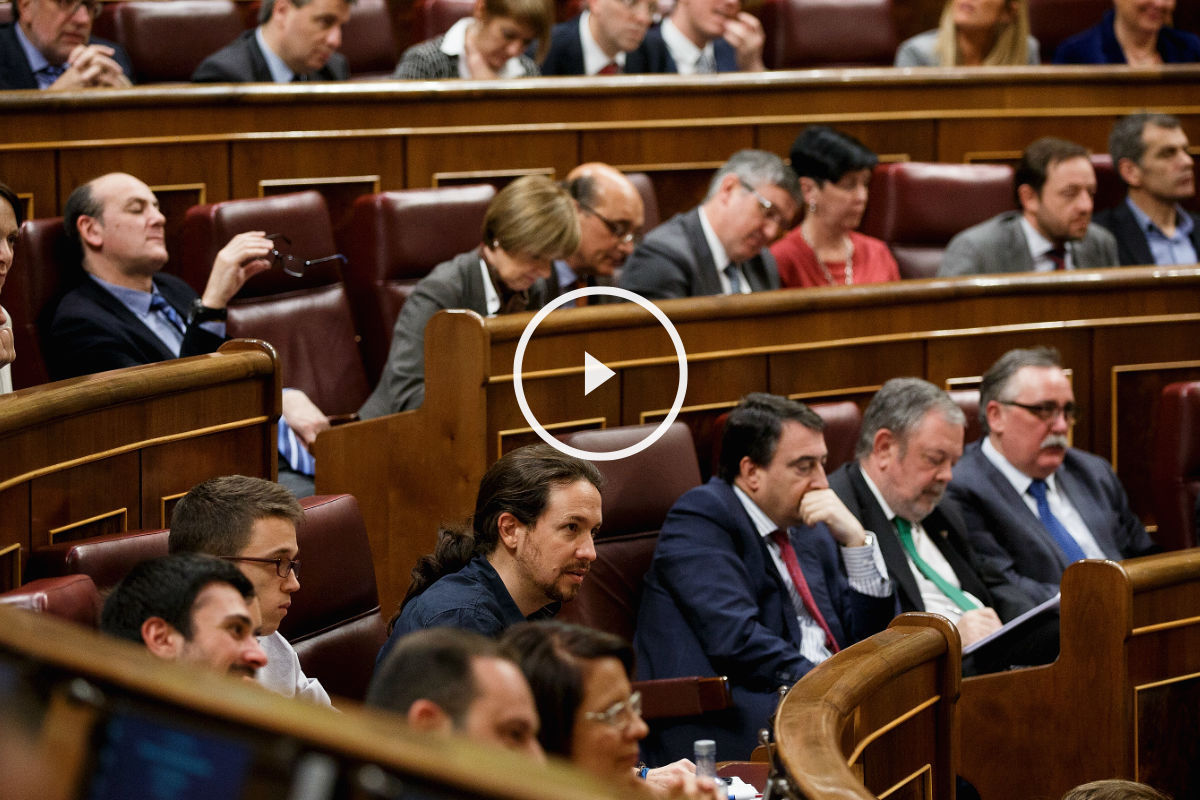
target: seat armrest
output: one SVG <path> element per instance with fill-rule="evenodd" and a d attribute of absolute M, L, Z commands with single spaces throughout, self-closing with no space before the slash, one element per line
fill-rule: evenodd
<path fill-rule="evenodd" d="M 643 717 L 647 720 L 651 719 L 690 716 L 731 708 L 733 701 L 727 676 L 707 677 L 690 676 L 686 677 L 637 681 L 633 687 L 642 693 Z"/>

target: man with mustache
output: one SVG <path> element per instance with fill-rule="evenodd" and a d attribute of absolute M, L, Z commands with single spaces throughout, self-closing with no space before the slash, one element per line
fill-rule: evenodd
<path fill-rule="evenodd" d="M 1096 176 L 1086 149 L 1075 143 L 1053 137 L 1044 137 L 1033 142 L 1023 153 L 1014 177 L 1015 198 L 1020 210 L 1005 212 L 960 233 L 949 242 L 939 270 L 941 277 L 991 273 L 1042 272 L 1115 266 L 1119 263 L 1117 245 L 1112 233 L 1092 223 L 1093 199 L 1097 190 Z"/>
<path fill-rule="evenodd" d="M 1068 435 L 1079 413 L 1070 383 L 1056 349 L 1037 347 L 1007 351 L 984 375 L 980 390 L 980 419 L 986 437 L 968 446 L 948 488 L 949 497 L 962 509 L 969 540 L 984 570 L 1001 574 L 1037 603 L 1056 594 L 1064 568 L 1080 558 L 1123 559 L 1159 550 L 1129 506 L 1126 493 L 1107 461 L 1070 446 Z"/>

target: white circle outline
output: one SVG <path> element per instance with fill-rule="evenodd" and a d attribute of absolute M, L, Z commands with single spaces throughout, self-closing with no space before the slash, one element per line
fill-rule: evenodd
<path fill-rule="evenodd" d="M 688 383 L 686 352 L 676 329 L 667 317 L 657 306 L 636 293 L 616 287 L 597 286 L 572 290 L 556 298 L 539 310 L 523 331 L 515 352 L 513 364 L 513 386 L 517 401 L 524 418 L 543 441 L 565 454 L 591 461 L 614 461 L 634 455 L 654 444 L 674 421 L 682 407 Z M 666 330 L 675 348 L 679 370 L 679 381 L 675 398 L 668 414 L 650 434 L 637 443 L 618 450 L 597 452 L 584 450 L 570 446 L 553 437 L 534 417 L 524 394 L 521 372 L 525 350 L 534 330 L 549 314 L 562 305 L 590 295 L 605 295 L 617 297 L 637 304 L 650 313 Z"/>

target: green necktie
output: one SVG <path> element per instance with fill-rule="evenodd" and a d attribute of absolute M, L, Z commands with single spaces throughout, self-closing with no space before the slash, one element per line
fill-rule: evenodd
<path fill-rule="evenodd" d="M 894 521 L 902 545 L 909 557 L 921 572 L 930 580 L 952 601 L 964 612 L 980 607 L 973 601 L 960 589 L 947 581 L 918 555 L 912 538 L 911 525 L 908 520 L 895 516 Z"/>

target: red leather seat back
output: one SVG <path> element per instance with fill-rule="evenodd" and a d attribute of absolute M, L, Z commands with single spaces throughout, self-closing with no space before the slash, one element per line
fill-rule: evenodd
<path fill-rule="evenodd" d="M 1105 12 L 1112 8 L 1112 0 L 1029 0 L 1028 10 L 1031 33 L 1039 42 L 1042 63 L 1051 63 L 1058 46 L 1066 39 L 1099 22 Z"/>
<path fill-rule="evenodd" d="M 114 30 L 115 38 L 127 51 L 135 71 L 135 83 L 187 82 L 196 68 L 205 58 L 236 39 L 244 29 L 243 20 L 238 5 L 230 0 L 177 0 L 162 2 L 134 0 L 115 4 Z"/>
<path fill-rule="evenodd" d="M 351 8 L 350 20 L 342 27 L 342 43 L 339 51 L 346 57 L 352 78 L 390 76 L 398 61 L 399 51 L 394 37 L 391 17 L 385 0 L 357 0 Z"/>
<path fill-rule="evenodd" d="M 963 410 L 965 418 L 964 444 L 972 443 L 983 436 L 979 413 L 979 402 L 980 394 L 978 389 L 964 389 L 962 390 L 952 390 L 948 392 L 949 397 Z"/>
<path fill-rule="evenodd" d="M 437 265 L 480 244 L 483 218 L 496 190 L 492 185 L 476 185 L 395 191 L 363 196 L 356 200 L 344 235 L 343 252 L 350 258 L 346 279 L 359 328 L 363 335 L 363 352 L 371 383 L 376 382 L 389 351 L 394 324 L 405 300 L 417 283 Z"/>
<path fill-rule="evenodd" d="M 459 19 L 472 15 L 476 0 L 419 0 L 413 7 L 413 42 L 417 43 L 434 37 L 446 32 Z"/>
<path fill-rule="evenodd" d="M 956 234 L 997 214 L 1014 208 L 1013 171 L 1010 166 L 990 164 L 951 164 L 916 162 L 899 162 L 878 165 L 873 174 L 867 211 L 861 228 L 862 232 L 887 242 L 897 260 L 902 278 L 918 278 L 936 275 L 945 247 Z"/>
<path fill-rule="evenodd" d="M 660 223 L 660 215 L 655 188 L 649 176 L 642 172 L 632 172 L 625 175 L 639 192 L 643 201 L 644 209 L 644 223 L 643 230 L 648 233 Z"/>
<path fill-rule="evenodd" d="M 762 6 L 760 13 L 766 36 L 763 56 L 767 69 L 793 69 L 826 66 L 853 66 L 872 65 L 889 66 L 893 63 L 898 39 L 892 15 L 892 0 L 779 0 Z"/>
<path fill-rule="evenodd" d="M 1094 198 L 1094 210 L 1098 211 L 1116 206 L 1124 200 L 1127 188 L 1114 166 L 1110 155 L 1106 153 L 1099 153 L 1090 155 L 1090 160 L 1096 173 L 1097 185 L 1097 192 Z"/>
<path fill-rule="evenodd" d="M 0 300 L 12 319 L 17 357 L 11 367 L 14 388 L 18 389 L 45 383 L 50 380 L 43 353 L 42 332 L 48 330 L 59 297 L 83 278 L 78 246 L 67 237 L 61 218 L 27 220 L 21 225 L 12 263 Z"/>
<path fill-rule="evenodd" d="M 68 575 L 63 576 L 33 580 L 16 589 L 0 594 L 0 603 L 43 613 L 48 613 L 93 628 L 98 626 L 102 602 L 96 587 L 87 575 Z"/>
<path fill-rule="evenodd" d="M 808 406 L 825 421 L 824 435 L 827 451 L 826 473 L 831 472 L 853 459 L 858 437 L 861 429 L 862 414 L 856 403 L 847 400 L 824 403 L 813 403 Z M 710 461 L 711 475 L 718 475 L 721 442 L 729 411 L 716 417 L 710 424 L 703 426 L 709 440 L 698 444 L 697 451 L 706 454 Z"/>
<path fill-rule="evenodd" d="M 119 583 L 133 566 L 141 561 L 167 555 L 168 551 L 168 530 L 136 531 L 95 537 L 35 548 L 31 554 L 29 565 L 30 574 L 43 577 L 83 574 L 91 579 L 99 591 L 106 592 Z"/>
<path fill-rule="evenodd" d="M 1194 510 L 1197 496 L 1200 492 L 1200 382 L 1180 382 L 1164 386 L 1155 436 L 1151 486 L 1158 529 L 1154 537 L 1157 543 L 1169 551 L 1196 546 Z"/>

